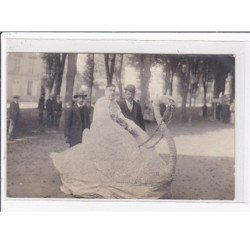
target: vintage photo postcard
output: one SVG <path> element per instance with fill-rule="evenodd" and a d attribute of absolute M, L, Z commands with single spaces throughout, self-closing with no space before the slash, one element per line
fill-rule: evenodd
<path fill-rule="evenodd" d="M 2 166 L 1 170 L 2 182 L 2 206 L 8 209 L 23 209 L 23 205 L 38 208 L 41 201 L 44 207 L 56 204 L 87 206 L 91 203 L 106 206 L 108 202 L 133 202 L 137 204 L 158 204 L 163 206 L 193 202 L 223 204 L 232 204 L 245 201 L 246 194 L 244 178 L 244 150 L 239 149 L 244 143 L 244 117 L 243 108 L 246 59 L 246 42 L 215 39 L 208 40 L 190 39 L 191 34 L 177 38 L 179 34 L 172 34 L 165 38 L 120 34 L 79 34 L 7 33 L 2 35 L 2 80 L 1 84 L 2 104 L 1 120 L 2 124 Z"/>

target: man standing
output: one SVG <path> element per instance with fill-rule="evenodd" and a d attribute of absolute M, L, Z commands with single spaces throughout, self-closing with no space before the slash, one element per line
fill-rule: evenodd
<path fill-rule="evenodd" d="M 53 125 L 53 106 L 54 100 L 53 96 L 54 98 L 53 94 L 50 94 L 50 96 L 48 100 L 47 99 L 46 104 L 47 120 L 47 125 L 48 127 L 52 127 Z"/>
<path fill-rule="evenodd" d="M 13 140 L 16 139 L 18 127 L 18 124 L 20 116 L 20 110 L 18 100 L 19 102 L 19 96 L 13 96 L 13 100 L 10 104 L 9 113 L 9 121 L 10 121 L 8 133 L 8 138 L 9 140 Z"/>
<path fill-rule="evenodd" d="M 130 84 L 125 87 L 125 99 L 121 100 L 119 103 L 119 105 L 124 116 L 129 119 L 133 121 L 140 127 L 144 130 L 145 130 L 145 124 L 144 122 L 140 104 L 138 102 L 134 101 L 135 95 L 136 90 L 134 85 Z"/>
<path fill-rule="evenodd" d="M 64 134 L 66 142 L 67 143 L 72 147 L 82 142 L 82 132 L 83 132 L 85 128 L 89 128 L 90 126 L 90 122 L 89 111 L 86 105 L 84 105 L 84 101 L 87 96 L 86 92 L 81 91 L 83 92 L 77 92 L 74 96 L 75 100 L 76 98 L 76 103 L 71 107 L 66 110 L 65 115 L 65 123 Z"/>
<path fill-rule="evenodd" d="M 38 122 L 41 127 L 43 124 L 43 114 L 45 107 L 45 99 L 43 94 L 42 94 L 39 100 L 38 107 L 39 113 Z"/>
<path fill-rule="evenodd" d="M 60 119 L 62 114 L 62 101 L 60 99 L 60 95 L 57 95 L 56 100 L 55 102 L 54 100 L 53 110 L 54 124 L 56 128 L 58 128 L 60 123 Z"/>

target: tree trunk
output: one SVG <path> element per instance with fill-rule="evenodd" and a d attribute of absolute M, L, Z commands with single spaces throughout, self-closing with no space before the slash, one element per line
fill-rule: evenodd
<path fill-rule="evenodd" d="M 106 73 L 107 81 L 107 85 L 113 84 L 112 83 L 114 71 L 114 68 L 115 64 L 116 54 L 112 54 L 112 56 L 111 61 L 109 57 L 110 54 L 104 54 L 105 64 Z M 109 59 L 110 61 L 110 63 L 109 63 Z M 109 64 L 111 65 L 109 67 Z"/>
<path fill-rule="evenodd" d="M 44 97 L 46 94 L 46 82 L 43 76 L 41 80 L 40 96 L 41 98 L 42 94 Z"/>
<path fill-rule="evenodd" d="M 181 94 L 182 98 L 181 113 L 180 120 L 183 120 L 185 118 L 186 114 L 186 108 L 188 93 L 188 91 L 183 91 L 182 96 Z"/>
<path fill-rule="evenodd" d="M 91 106 L 92 96 L 92 91 L 94 83 L 94 54 L 90 54 L 88 55 L 89 57 L 91 66 L 90 69 L 90 87 L 89 98 L 90 104 Z"/>
<path fill-rule="evenodd" d="M 73 95 L 74 83 L 76 72 L 76 66 L 77 58 L 77 54 L 73 53 L 69 53 L 71 54 L 68 54 L 68 64 L 66 78 L 66 90 L 65 99 L 65 103 L 70 103 L 71 105 Z"/>
<path fill-rule="evenodd" d="M 109 54 L 104 54 L 105 66 L 106 71 L 107 85 L 110 84 L 110 80 L 109 67 Z"/>
<path fill-rule="evenodd" d="M 169 65 L 166 63 L 165 64 L 164 68 L 165 66 L 164 72 L 165 70 L 165 80 L 163 86 L 163 92 L 162 90 L 163 95 L 167 95 L 166 94 L 169 88 L 170 91 L 170 85 L 171 81 L 170 77 L 171 79 L 171 74 Z"/>
<path fill-rule="evenodd" d="M 47 85 L 48 87 L 47 88 L 50 95 L 52 92 L 53 86 L 54 88 L 54 83 L 56 75 L 57 74 L 53 73 L 48 80 L 48 84 Z"/>
<path fill-rule="evenodd" d="M 60 95 L 61 87 L 63 76 L 64 68 L 67 54 L 65 53 L 58 55 L 57 60 L 57 69 L 55 81 L 55 87 L 54 94 L 56 95 Z"/>
<path fill-rule="evenodd" d="M 206 83 L 203 83 L 204 93 L 204 106 L 206 106 L 207 102 L 207 98 L 206 100 L 207 96 L 207 88 Z"/>
<path fill-rule="evenodd" d="M 173 84 L 174 72 L 172 72 L 171 75 L 169 89 L 169 95 L 172 96 L 173 94 Z"/>
<path fill-rule="evenodd" d="M 192 104 L 193 94 L 191 89 L 190 91 L 189 95 L 190 93 L 189 100 L 189 109 L 188 112 L 189 110 L 188 115 L 188 125 L 191 126 L 192 126 Z"/>
<path fill-rule="evenodd" d="M 140 101 L 142 112 L 144 112 L 146 101 L 148 97 L 148 91 L 151 74 L 150 69 L 151 64 L 150 63 L 150 55 L 141 55 L 140 70 L 140 80 L 141 94 Z"/>
<path fill-rule="evenodd" d="M 169 95 L 172 96 L 173 94 L 173 82 L 174 76 L 176 72 L 179 65 L 179 63 L 175 64 L 173 67 L 172 65 L 171 72 L 170 82 L 169 89 Z"/>
<path fill-rule="evenodd" d="M 121 54 L 121 56 L 119 66 L 117 71 L 115 71 L 116 79 L 118 87 L 119 93 L 119 95 L 120 101 L 123 97 L 123 93 L 122 86 L 121 75 L 123 63 L 123 54 Z"/>

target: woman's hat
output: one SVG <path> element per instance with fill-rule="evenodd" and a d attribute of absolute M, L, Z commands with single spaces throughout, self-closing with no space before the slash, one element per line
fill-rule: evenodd
<path fill-rule="evenodd" d="M 86 97 L 87 95 L 88 94 L 84 91 L 78 91 L 78 93 L 77 91 L 73 97 L 76 98 L 79 96 L 81 96 Z"/>

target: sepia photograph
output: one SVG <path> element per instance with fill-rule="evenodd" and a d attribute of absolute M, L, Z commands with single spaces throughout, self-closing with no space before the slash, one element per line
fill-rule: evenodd
<path fill-rule="evenodd" d="M 0 18 L 0 49 L 1 139 L 0 192 L 0 245 L 7 249 L 69 249 L 84 245 L 85 249 L 165 249 L 167 245 L 174 249 L 211 249 L 215 248 L 242 249 L 249 244 L 248 236 L 250 200 L 250 158 L 249 117 L 250 97 L 250 33 L 246 20 L 249 10 L 240 3 L 228 4 L 221 2 L 202 4 L 197 1 L 148 1 L 142 4 L 134 1 L 117 4 L 114 0 L 102 1 L 71 1 L 56 3 L 51 1 L 31 2 L 11 0 L 3 3 Z"/>
<path fill-rule="evenodd" d="M 6 84 L 5 130 L 6 140 L 6 166 L 2 176 L 4 181 L 3 192 L 6 200 L 20 199 L 61 200 L 86 200 L 181 201 L 235 201 L 240 167 L 236 166 L 235 126 L 236 122 L 237 86 L 236 63 L 240 56 L 234 50 L 217 48 L 215 53 L 206 49 L 192 50 L 182 48 L 183 44 L 169 43 L 168 49 L 156 49 L 145 46 L 141 50 L 137 44 L 133 50 L 128 48 L 122 50 L 112 41 L 113 49 L 105 50 L 107 42 L 100 40 L 85 50 L 81 49 L 71 50 L 77 43 L 73 39 L 66 42 L 62 39 L 59 52 L 52 46 L 40 50 L 28 43 L 20 49 L 11 44 L 6 49 L 4 69 Z M 122 45 L 132 42 L 122 41 Z M 207 45 L 200 42 L 202 48 Z M 43 43 L 37 38 L 37 43 Z"/>

